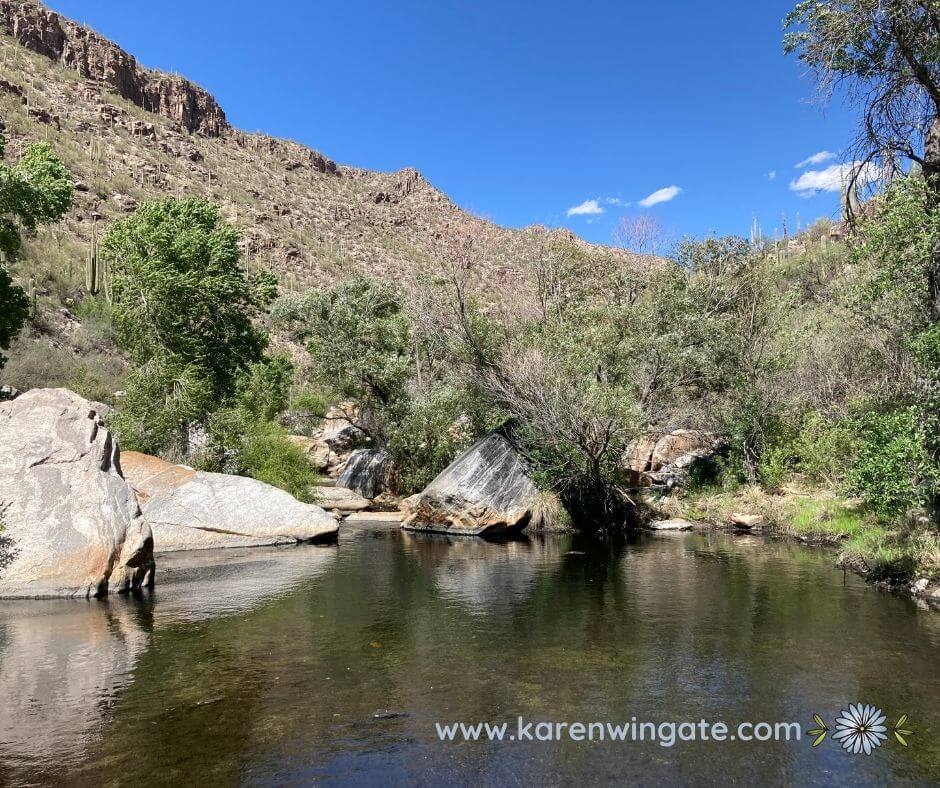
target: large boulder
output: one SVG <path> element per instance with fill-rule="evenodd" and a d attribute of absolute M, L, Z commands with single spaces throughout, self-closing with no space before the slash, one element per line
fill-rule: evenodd
<path fill-rule="evenodd" d="M 122 476 L 119 447 L 101 420 L 107 407 L 89 401 L 66 389 L 34 389 L 9 402 L 0 402 L 0 550 L 0 597 L 91 597 L 140 587 L 153 581 L 153 542 L 151 531 L 142 518 L 134 492 Z"/>
<path fill-rule="evenodd" d="M 698 464 L 710 462 L 726 447 L 726 443 L 721 437 L 705 431 L 680 429 L 664 434 L 640 436 L 628 446 L 624 459 L 624 468 L 629 482 L 635 486 L 642 487 L 654 485 L 670 488 L 683 483 L 692 467 Z"/>
<path fill-rule="evenodd" d="M 156 552 L 270 545 L 327 540 L 335 537 L 338 529 L 336 521 L 320 507 L 300 502 L 282 490 L 250 478 L 199 471 L 136 452 L 125 452 L 123 456 L 124 473 L 136 492 L 146 520 L 153 532 Z"/>
<path fill-rule="evenodd" d="M 528 465 L 515 446 L 511 428 L 505 425 L 481 439 L 462 454 L 449 466 L 422 492 L 402 502 L 406 516 L 401 527 L 408 529 L 474 535 L 506 532 L 525 528 L 539 499 L 539 492 L 529 475 Z"/>
<path fill-rule="evenodd" d="M 338 485 L 352 490 L 367 499 L 374 499 L 387 489 L 392 463 L 391 455 L 387 451 L 380 449 L 357 449 L 350 455 L 337 480 Z"/>

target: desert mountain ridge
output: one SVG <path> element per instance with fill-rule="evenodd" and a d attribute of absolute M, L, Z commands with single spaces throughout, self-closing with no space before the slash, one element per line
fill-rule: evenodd
<path fill-rule="evenodd" d="M 553 240 L 563 240 L 590 255 L 614 255 L 635 266 L 637 257 L 621 250 L 587 243 L 567 230 L 533 226 L 522 229 L 505 228 L 466 213 L 412 168 L 386 174 L 339 164 L 299 143 L 234 129 L 213 96 L 185 78 L 142 67 L 133 56 L 100 35 L 30 0 L 0 0 L 0 116 L 11 152 L 41 138 L 51 141 L 77 181 L 74 204 L 66 220 L 71 254 L 81 263 L 99 225 L 131 212 L 140 202 L 162 195 L 201 195 L 215 201 L 241 230 L 247 260 L 274 269 L 284 287 L 323 284 L 363 273 L 399 281 L 434 271 L 443 252 L 471 237 L 484 252 L 479 258 L 487 291 L 509 295 L 519 287 L 526 266 Z"/>

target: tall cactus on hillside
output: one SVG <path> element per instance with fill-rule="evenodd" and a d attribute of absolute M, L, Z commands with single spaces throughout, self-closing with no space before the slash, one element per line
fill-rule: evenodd
<path fill-rule="evenodd" d="M 29 302 L 30 315 L 29 313 L 30 320 L 31 319 L 35 318 L 37 303 L 37 292 L 35 278 L 29 278 L 27 285 L 26 292 Z"/>
<path fill-rule="evenodd" d="M 99 271 L 98 246 L 97 221 L 93 225 L 92 238 L 87 263 L 86 261 L 85 284 L 86 292 L 92 295 L 96 295 L 99 291 Z"/>

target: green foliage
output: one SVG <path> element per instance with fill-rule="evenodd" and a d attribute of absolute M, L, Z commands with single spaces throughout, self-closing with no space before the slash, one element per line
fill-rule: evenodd
<path fill-rule="evenodd" d="M 388 434 L 387 447 L 394 461 L 398 476 L 398 485 L 402 493 L 416 492 L 427 486 L 459 453 L 468 448 L 480 434 L 495 426 L 493 415 L 484 402 L 463 389 L 445 382 L 434 386 L 429 392 L 398 403 L 397 418 L 386 429 Z"/>
<path fill-rule="evenodd" d="M 11 345 L 29 316 L 30 310 L 30 302 L 24 290 L 15 284 L 6 268 L 0 263 L 0 351 L 7 350 Z M 2 369 L 7 360 L 6 356 L 0 352 L 0 369 Z"/>
<path fill-rule="evenodd" d="M 38 143 L 29 146 L 19 161 L 11 167 L 0 165 L 0 251 L 9 258 L 16 256 L 21 247 L 21 232 L 33 232 L 38 225 L 56 221 L 65 213 L 70 204 L 73 185 L 68 171 L 48 143 Z M 0 145 L 0 157 L 4 150 Z"/>
<path fill-rule="evenodd" d="M 430 349 L 419 344 L 402 293 L 390 284 L 361 278 L 326 289 L 280 298 L 271 313 L 276 324 L 291 331 L 295 337 L 307 343 L 317 383 L 341 397 L 354 399 L 363 409 L 363 420 L 372 437 L 388 449 L 396 466 L 399 492 L 408 493 L 421 489 L 492 423 L 480 400 L 442 367 L 434 369 L 430 361 Z M 319 393 L 305 395 L 295 399 L 292 410 L 324 413 L 326 402 Z M 423 373 L 418 358 L 423 354 L 426 358 Z"/>
<path fill-rule="evenodd" d="M 320 392 L 314 389 L 306 388 L 299 392 L 294 398 L 292 404 L 293 409 L 304 412 L 315 417 L 323 417 L 326 413 L 329 407 L 329 399 Z"/>
<path fill-rule="evenodd" d="M 404 312 L 401 294 L 392 285 L 371 279 L 358 278 L 322 291 L 309 291 L 299 296 L 289 296 L 278 301 L 271 313 L 277 325 L 294 328 L 296 336 L 306 342 L 321 382 L 343 396 L 352 398 L 368 409 L 387 407 L 404 396 L 406 384 L 411 374 L 414 347 L 410 334 L 410 322 Z"/>
<path fill-rule="evenodd" d="M 913 176 L 901 179 L 877 199 L 877 212 L 860 223 L 859 236 L 852 255 L 855 276 L 851 305 L 871 322 L 884 330 L 900 344 L 908 344 L 912 336 L 928 328 L 932 322 L 928 275 L 933 251 L 940 237 L 940 220 L 928 207 L 927 185 L 922 177 Z"/>
<path fill-rule="evenodd" d="M 317 472 L 302 449 L 288 439 L 286 430 L 272 421 L 260 421 L 248 425 L 241 438 L 237 458 L 241 473 L 286 491 L 299 500 L 309 502 L 314 500 L 313 489 L 318 482 Z"/>
<path fill-rule="evenodd" d="M 274 296 L 276 284 L 273 275 L 263 272 L 248 278 L 239 266 L 238 231 L 222 220 L 217 208 L 202 199 L 164 199 L 143 205 L 132 216 L 109 227 L 101 242 L 101 255 L 109 263 L 112 280 L 112 317 L 118 342 L 139 366 L 128 380 L 126 399 L 114 425 L 124 443 L 141 451 L 188 454 L 190 424 L 206 424 L 210 413 L 224 406 L 242 387 L 253 397 L 255 410 L 282 406 L 281 400 L 263 404 L 257 399 L 286 373 L 280 361 L 255 369 L 245 378 L 246 371 L 262 359 L 268 337 L 252 323 Z"/>
<path fill-rule="evenodd" d="M 170 356 L 185 365 L 197 365 L 209 379 L 215 391 L 223 394 L 231 390 L 236 375 L 261 357 L 268 339 L 252 322 L 272 300 L 276 291 L 276 279 L 267 271 L 248 277 L 239 266 L 238 230 L 223 221 L 217 208 L 204 200 L 166 198 L 142 205 L 128 218 L 110 226 L 101 241 L 101 254 L 111 266 L 114 323 L 120 345 L 141 365 L 158 356 Z"/>
<path fill-rule="evenodd" d="M 232 397 L 208 417 L 208 444 L 194 460 L 203 469 L 248 476 L 283 489 L 300 500 L 309 501 L 319 476 L 302 449 L 289 440 L 287 431 L 274 420 L 287 406 L 294 367 L 286 356 L 264 357 L 239 375 Z"/>
<path fill-rule="evenodd" d="M 184 363 L 172 356 L 155 356 L 133 370 L 127 379 L 125 393 L 118 412 L 109 417 L 109 426 L 119 437 L 123 448 L 163 456 L 176 460 L 185 459 L 189 451 L 190 425 L 202 421 L 217 405 L 216 393 L 209 378 L 198 365 Z"/>
<path fill-rule="evenodd" d="M 779 430 L 786 397 L 783 381 L 792 364 L 797 335 L 786 322 L 794 301 L 793 293 L 781 285 L 781 274 L 774 259 L 759 252 L 742 238 L 729 237 L 683 242 L 676 251 L 675 264 L 654 275 L 627 314 L 620 346 L 629 373 L 636 382 L 638 397 L 646 417 L 653 422 L 688 412 L 687 418 L 706 419 L 730 440 L 729 455 L 742 482 L 755 480 L 761 460 Z"/>
<path fill-rule="evenodd" d="M 858 419 L 859 442 L 856 459 L 848 475 L 850 489 L 864 497 L 873 509 L 887 516 L 898 516 L 913 508 L 925 505 L 936 497 L 940 473 L 936 460 L 927 450 L 927 434 L 936 434 L 939 425 L 936 414 L 925 421 L 917 407 L 908 408 L 882 413 L 865 413 Z"/>
<path fill-rule="evenodd" d="M 15 258 L 21 247 L 21 233 L 35 231 L 38 225 L 58 220 L 67 210 L 71 202 L 72 183 L 69 173 L 47 143 L 30 145 L 19 161 L 13 166 L 0 165 L 0 369 L 7 360 L 2 351 L 9 348 L 29 316 L 31 307 L 29 299 L 21 287 L 15 284 L 3 261 Z M 0 134 L 0 159 L 5 152 L 5 140 Z"/>
<path fill-rule="evenodd" d="M 269 356 L 254 364 L 239 378 L 236 388 L 236 399 L 239 407 L 256 419 L 263 421 L 273 421 L 277 415 L 288 407 L 289 395 L 293 374 L 293 364 L 287 356 L 283 355 Z"/>
<path fill-rule="evenodd" d="M 844 419 L 828 419 L 817 413 L 811 413 L 806 416 L 795 442 L 793 452 L 797 460 L 797 469 L 810 481 L 838 484 L 843 480 L 854 459 L 856 451 L 856 437 L 850 422 Z"/>

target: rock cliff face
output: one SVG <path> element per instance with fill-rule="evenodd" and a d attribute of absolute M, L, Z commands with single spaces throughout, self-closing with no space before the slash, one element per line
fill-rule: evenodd
<path fill-rule="evenodd" d="M 0 30 L 13 37 L 22 45 L 64 65 L 88 79 L 100 82 L 122 97 L 142 108 L 175 121 L 187 130 L 211 137 L 218 137 L 228 126 L 223 110 L 207 91 L 182 78 L 142 68 L 134 57 L 100 35 L 32 2 L 21 0 L 0 0 Z"/>
<path fill-rule="evenodd" d="M 642 271 L 655 260 L 584 242 L 565 230 L 533 226 L 524 229 L 504 228 L 463 210 L 412 168 L 383 173 L 337 164 L 323 154 L 294 142 L 232 128 L 213 96 L 185 79 L 145 69 L 123 48 L 31 0 L 0 0 L 0 130 L 5 126 L 8 159 L 15 160 L 31 142 L 50 140 L 77 183 L 71 208 L 57 228 L 43 228 L 25 243 L 41 245 L 54 233 L 58 252 L 53 259 L 42 249 L 36 249 L 35 259 L 50 258 L 49 282 L 37 281 L 40 312 L 71 306 L 42 296 L 66 291 L 50 282 L 67 283 L 69 293 L 81 289 L 88 251 L 105 227 L 150 200 L 171 195 L 199 195 L 215 203 L 240 232 L 246 266 L 276 272 L 282 291 L 328 286 L 362 275 L 398 282 L 406 289 L 438 273 L 442 264 L 458 261 L 468 266 L 469 287 L 486 305 L 504 305 L 519 317 L 536 315 L 534 262 L 548 249 L 572 247 L 600 265 L 616 264 Z M 85 353 L 71 322 L 40 316 L 45 335 L 24 339 L 24 351 L 45 352 L 51 338 L 56 346 Z M 314 449 L 318 466 L 335 477 L 353 446 L 338 451 L 322 443 Z M 274 330 L 272 338 L 280 350 L 306 357 L 291 337 Z M 13 265 L 14 276 L 26 280 L 35 273 Z M 21 386 L 7 365 L 3 382 Z M 224 45 L 207 40 L 207 49 Z"/>

